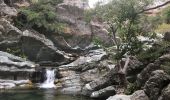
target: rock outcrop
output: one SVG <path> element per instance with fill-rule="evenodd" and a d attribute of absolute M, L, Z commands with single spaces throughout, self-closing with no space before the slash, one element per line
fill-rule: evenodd
<path fill-rule="evenodd" d="M 162 89 L 170 83 L 170 76 L 163 71 L 161 70 L 157 70 L 153 72 L 152 72 L 151 76 L 147 82 L 146 83 L 144 87 L 144 89 L 145 93 L 149 96 L 150 100 L 158 100 L 159 97 L 161 93 Z"/>
<path fill-rule="evenodd" d="M 68 55 L 65 53 L 58 50 L 54 45 L 52 41 L 46 38 L 43 34 L 39 34 L 39 33 L 26 30 L 27 31 L 24 31 L 22 36 L 21 37 L 21 41 L 20 41 L 21 43 L 23 52 L 30 60 L 42 63 L 53 63 L 57 65 L 64 64 L 64 63 L 68 63 L 70 59 Z"/>
<path fill-rule="evenodd" d="M 39 66 L 34 63 L 21 58 L 10 54 L 5 52 L 0 51 L 0 79 L 5 79 L 18 80 L 23 79 L 21 80 L 26 79 L 31 79 L 31 76 L 34 71 L 35 73 L 35 67 L 37 67 Z"/>

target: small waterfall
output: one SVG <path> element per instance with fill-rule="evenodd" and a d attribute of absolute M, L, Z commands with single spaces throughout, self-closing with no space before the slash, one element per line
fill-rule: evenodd
<path fill-rule="evenodd" d="M 40 88 L 55 88 L 56 87 L 54 83 L 55 79 L 55 70 L 46 69 L 46 78 L 45 82 L 40 85 Z"/>

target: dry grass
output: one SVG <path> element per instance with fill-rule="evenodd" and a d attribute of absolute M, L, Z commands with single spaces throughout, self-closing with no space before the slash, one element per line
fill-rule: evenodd
<path fill-rule="evenodd" d="M 170 32 L 170 24 L 166 24 L 164 23 L 158 26 L 158 28 L 154 31 L 157 33 L 161 33 Z"/>

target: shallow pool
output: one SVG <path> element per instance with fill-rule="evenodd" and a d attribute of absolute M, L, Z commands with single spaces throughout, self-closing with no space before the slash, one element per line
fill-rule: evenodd
<path fill-rule="evenodd" d="M 76 96 L 62 95 L 56 92 L 56 90 L 52 89 L 36 89 L 38 90 L 32 89 L 34 90 L 4 90 L 0 91 L 0 100 L 93 100 L 82 96 Z"/>

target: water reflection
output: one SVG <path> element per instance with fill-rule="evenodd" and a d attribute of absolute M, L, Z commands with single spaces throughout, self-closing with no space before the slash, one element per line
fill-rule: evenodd
<path fill-rule="evenodd" d="M 57 93 L 55 89 L 38 89 L 36 90 L 10 90 L 0 91 L 0 100 L 93 100 L 88 98 L 82 97 L 73 96 L 65 95 L 61 95 Z"/>

